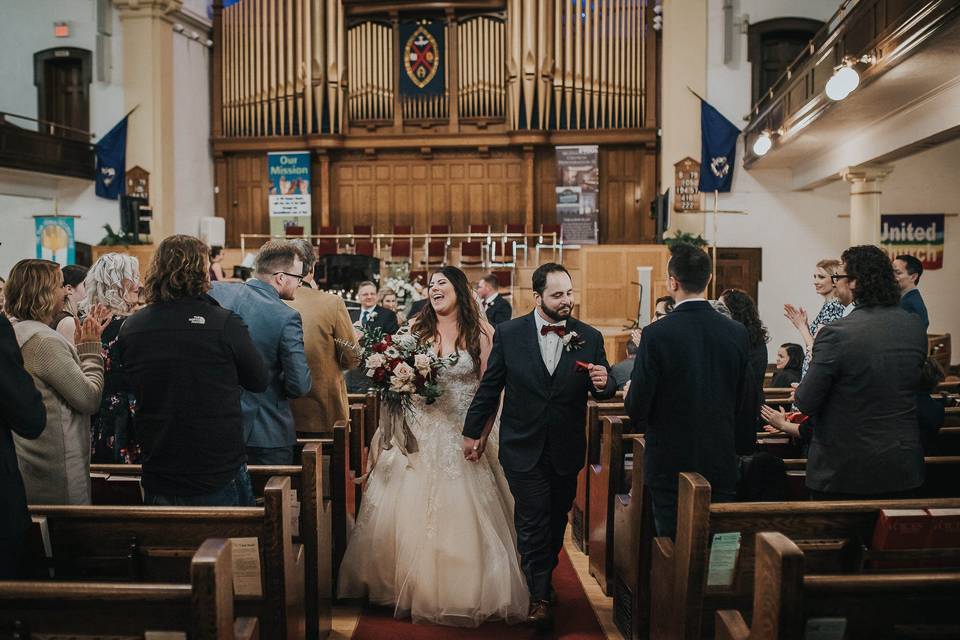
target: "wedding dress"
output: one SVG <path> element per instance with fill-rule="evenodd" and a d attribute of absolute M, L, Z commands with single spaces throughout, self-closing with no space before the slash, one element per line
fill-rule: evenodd
<path fill-rule="evenodd" d="M 408 423 L 420 450 L 406 457 L 397 446 L 382 452 L 366 482 L 361 508 L 339 572 L 339 597 L 366 597 L 375 604 L 395 606 L 395 617 L 410 615 L 414 621 L 473 628 L 489 618 L 517 622 L 526 619 L 529 595 L 516 550 L 512 499 L 497 458 L 496 434 L 491 434 L 490 442 L 479 462 L 465 461 L 462 452 L 462 429 L 465 415 L 479 384 L 470 355 L 461 352 L 456 363 L 444 369 L 440 379 L 445 393 L 430 406 L 418 397 L 407 413 Z"/>

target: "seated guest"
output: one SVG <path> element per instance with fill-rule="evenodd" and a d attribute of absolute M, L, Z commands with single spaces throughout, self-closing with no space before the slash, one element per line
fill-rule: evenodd
<path fill-rule="evenodd" d="M 89 504 L 91 500 L 90 467 L 90 417 L 99 407 L 104 380 L 104 371 L 100 340 L 103 329 L 109 321 L 109 312 L 98 308 L 90 309 L 86 319 L 75 328 L 75 345 L 49 326 L 62 307 L 67 295 L 59 265 L 51 261 L 29 259 L 18 262 L 11 270 L 6 292 L 5 309 L 14 327 L 26 370 L 32 375 L 35 386 L 42 395 L 47 417 L 45 429 L 38 439 L 13 436 L 29 504 Z"/>
<path fill-rule="evenodd" d="M 512 307 L 503 297 L 499 295 L 499 280 L 495 274 L 491 273 L 482 277 L 477 284 L 477 292 L 481 300 L 487 319 L 493 327 L 512 318 Z"/>
<path fill-rule="evenodd" d="M 762 393 L 768 360 L 767 344 L 769 337 L 767 330 L 761 320 L 754 300 L 743 289 L 726 289 L 720 296 L 720 300 L 729 310 L 732 318 L 746 327 L 748 332 L 750 350 L 749 358 L 756 386 L 759 390 L 758 410 L 763 401 Z"/>
<path fill-rule="evenodd" d="M 19 470 L 12 433 L 16 433 L 19 438 L 28 440 L 38 438 L 46 426 L 46 413 L 42 396 L 37 390 L 31 377 L 24 368 L 22 356 L 13 328 L 4 315 L 0 313 L 0 381 L 0 580 L 9 580 L 24 577 L 23 562 L 27 555 L 26 540 L 31 520 L 28 511 L 23 480 Z"/>
<path fill-rule="evenodd" d="M 793 343 L 783 343 L 778 350 L 776 360 L 776 370 L 770 386 L 773 388 L 790 388 L 792 384 L 800 383 L 801 378 L 801 374 L 804 355 L 804 350 L 799 344 Z"/>
<path fill-rule="evenodd" d="M 923 266 L 921 261 L 912 255 L 899 255 L 893 262 L 894 271 L 901 294 L 900 307 L 909 312 L 916 314 L 921 318 L 925 332 L 929 327 L 928 312 L 918 287 L 919 280 L 923 273 Z"/>
<path fill-rule="evenodd" d="M 854 304 L 851 314 L 820 329 L 815 339 L 809 369 L 796 391 L 795 405 L 810 418 L 812 435 L 808 458 L 806 483 L 814 499 L 834 499 L 905 496 L 923 483 L 923 456 L 918 425 L 916 396 L 928 345 L 921 319 L 899 307 L 900 293 L 890 260 L 882 250 L 874 246 L 855 246 L 844 251 L 839 272 L 833 275 L 839 300 L 845 305 Z"/>
<path fill-rule="evenodd" d="M 254 392 L 264 391 L 268 383 L 266 367 L 241 318 L 204 295 L 209 286 L 208 249 L 198 238 L 176 234 L 162 241 L 154 254 L 144 286 L 147 306 L 128 317 L 120 330 L 119 355 L 130 391 L 137 400 L 137 432 L 142 450 L 142 482 L 146 505 L 252 506 L 255 502 L 246 468 L 240 398 L 242 388 Z"/>
<path fill-rule="evenodd" d="M 758 391 L 749 360 L 748 330 L 741 324 L 723 317 L 705 300 L 704 293 L 711 276 L 711 260 L 703 250 L 688 244 L 679 244 L 672 246 L 668 270 L 667 288 L 677 301 L 672 313 L 644 329 L 624 407 L 637 431 L 646 433 L 645 479 L 651 495 L 654 519 L 658 535 L 673 536 L 676 531 L 678 478 L 681 471 L 699 472 L 712 484 L 712 501 L 733 501 L 736 496 L 739 455 L 751 452 L 754 446 L 759 407 L 756 403 Z"/>
<path fill-rule="evenodd" d="M 224 257 L 222 251 L 222 247 L 218 246 L 211 246 L 209 252 L 209 261 L 210 259 L 209 273 L 210 281 L 213 282 L 224 280 L 226 279 L 222 264 Z"/>
<path fill-rule="evenodd" d="M 296 247 L 285 241 L 273 240 L 264 244 L 257 253 L 253 277 L 245 283 L 213 283 L 209 294 L 224 307 L 237 313 L 244 321 L 267 366 L 270 382 L 266 390 L 261 392 L 244 391 L 241 400 L 244 417 L 244 430 L 248 464 L 259 465 L 292 465 L 296 434 L 289 399 L 303 397 L 312 387 L 311 373 L 304 349 L 303 325 L 300 313 L 283 302 L 293 300 L 303 278 L 303 263 Z"/>
<path fill-rule="evenodd" d="M 101 336 L 102 354 L 104 358 L 105 381 L 100 409 L 91 419 L 91 462 L 99 464 L 140 463 L 140 445 L 134 429 L 134 397 L 128 391 L 117 344 L 120 331 L 125 321 L 138 305 L 141 286 L 138 259 L 127 254 L 107 253 L 100 257 L 87 274 L 84 284 L 86 296 L 80 308 L 90 309 L 99 305 L 109 310 L 111 317 Z"/>
<path fill-rule="evenodd" d="M 86 297 L 84 281 L 88 271 L 87 267 L 76 265 L 66 265 L 62 270 L 65 287 L 68 293 L 67 298 L 61 310 L 54 318 L 50 324 L 51 328 L 55 329 L 72 343 L 74 339 L 75 330 L 81 313 L 80 304 Z"/>
<path fill-rule="evenodd" d="M 310 391 L 303 397 L 290 401 L 296 431 L 314 437 L 318 434 L 331 434 L 334 422 L 348 419 L 348 402 L 346 385 L 341 372 L 359 365 L 358 353 L 349 347 L 356 343 L 352 324 L 343 300 L 339 296 L 313 288 L 301 287 L 296 290 L 294 299 L 286 303 L 300 313 L 303 323 L 304 347 L 313 382 Z M 293 240 L 293 244 L 299 251 L 304 266 L 305 282 L 312 284 L 314 266 L 316 259 L 308 240 Z"/>

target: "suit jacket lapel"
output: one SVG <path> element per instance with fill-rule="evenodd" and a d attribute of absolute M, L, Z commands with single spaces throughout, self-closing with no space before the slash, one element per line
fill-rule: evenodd
<path fill-rule="evenodd" d="M 576 358 L 576 354 L 563 346 L 561 352 L 561 354 L 554 372 L 553 380 L 555 386 L 559 386 L 564 379 L 572 372 L 573 362 Z M 577 330 L 577 321 L 571 317 L 566 321 L 566 331 L 567 335 Z"/>

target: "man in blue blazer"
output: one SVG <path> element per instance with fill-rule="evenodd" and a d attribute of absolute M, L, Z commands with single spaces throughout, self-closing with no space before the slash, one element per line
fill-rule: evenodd
<path fill-rule="evenodd" d="M 293 300 L 296 290 L 303 278 L 303 265 L 295 246 L 285 241 L 273 240 L 263 245 L 258 253 L 253 277 L 244 284 L 215 282 L 209 292 L 221 305 L 239 315 L 247 325 L 251 336 L 268 366 L 270 383 L 263 393 L 243 392 L 241 399 L 248 465 L 292 465 L 296 433 L 294 422 L 288 399 L 301 397 L 311 389 L 312 380 L 304 349 L 302 321 L 299 312 L 286 305 L 282 300 Z"/>

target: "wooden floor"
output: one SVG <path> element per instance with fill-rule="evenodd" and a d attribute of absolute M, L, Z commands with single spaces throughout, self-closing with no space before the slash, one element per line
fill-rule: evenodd
<path fill-rule="evenodd" d="M 608 640 L 622 640 L 622 636 L 616 628 L 613 621 L 612 599 L 604 596 L 599 585 L 593 577 L 589 575 L 587 556 L 580 552 L 572 542 L 568 528 L 565 546 L 566 551 L 603 629 Z M 349 640 L 352 636 L 357 624 L 360 613 L 360 606 L 334 606 L 333 613 L 331 640 Z M 557 635 L 562 637 L 562 629 L 557 629 Z"/>

